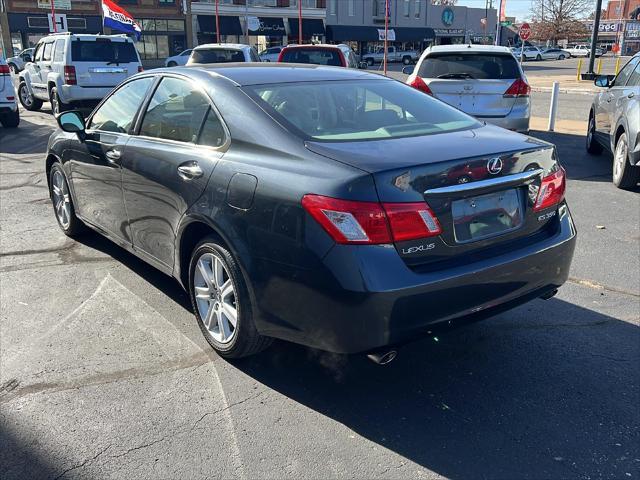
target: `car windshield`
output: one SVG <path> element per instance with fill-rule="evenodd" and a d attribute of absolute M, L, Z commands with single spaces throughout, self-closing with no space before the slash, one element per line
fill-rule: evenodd
<path fill-rule="evenodd" d="M 515 79 L 520 77 L 517 62 L 511 54 L 498 55 L 494 54 L 482 54 L 452 53 L 451 54 L 433 55 L 427 56 L 420 67 L 419 75 L 424 78 L 455 78 L 463 75 L 468 78 L 483 79 Z"/>
<path fill-rule="evenodd" d="M 306 48 L 285 49 L 281 61 L 288 63 L 314 64 L 332 66 L 343 66 L 340 55 L 337 49 L 330 49 L 322 48 L 318 49 Z"/>
<path fill-rule="evenodd" d="M 235 49 L 197 49 L 192 51 L 190 63 L 198 63 L 200 64 L 217 63 L 245 62 L 243 51 Z"/>
<path fill-rule="evenodd" d="M 302 136 L 325 141 L 349 141 L 372 140 L 426 135 L 480 127 L 480 123 L 471 117 L 415 89 L 398 82 L 386 80 L 350 80 L 342 81 L 293 83 L 248 86 L 244 89 L 266 112 L 291 131 Z"/>
<path fill-rule="evenodd" d="M 132 42 L 116 42 L 109 39 L 98 39 L 94 41 L 72 40 L 72 60 L 75 62 L 102 62 L 127 63 L 138 62 L 138 59 L 135 48 Z"/>

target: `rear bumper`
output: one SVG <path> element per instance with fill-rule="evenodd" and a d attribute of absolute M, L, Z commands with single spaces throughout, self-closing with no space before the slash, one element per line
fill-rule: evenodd
<path fill-rule="evenodd" d="M 18 109 L 17 103 L 13 102 L 0 102 L 0 114 L 15 113 Z"/>
<path fill-rule="evenodd" d="M 96 102 L 103 99 L 114 87 L 85 87 L 74 85 L 62 85 L 58 93 L 62 102 L 67 104 L 81 102 Z"/>
<path fill-rule="evenodd" d="M 257 325 L 261 333 L 325 350 L 342 353 L 357 353 L 404 342 L 490 316 L 555 290 L 567 280 L 575 246 L 576 232 L 568 207 L 562 205 L 557 216 L 557 229 L 540 242 L 468 264 L 442 270 L 422 272 L 408 268 L 392 246 L 334 246 L 324 259 L 324 268 L 320 271 L 299 272 L 272 265 L 262 265 L 273 273 L 266 283 L 255 288 L 257 307 Z"/>
<path fill-rule="evenodd" d="M 528 107 L 525 109 L 518 109 L 514 108 L 510 114 L 504 117 L 477 117 L 478 119 L 498 126 L 503 128 L 521 133 L 528 133 L 530 128 L 529 126 L 530 120 L 530 111 Z"/>

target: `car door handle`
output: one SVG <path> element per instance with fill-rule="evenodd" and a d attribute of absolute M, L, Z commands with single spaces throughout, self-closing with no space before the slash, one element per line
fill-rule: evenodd
<path fill-rule="evenodd" d="M 178 174 L 182 179 L 187 180 L 192 180 L 203 176 L 203 170 L 199 166 L 197 162 L 185 162 L 177 167 Z"/>
<path fill-rule="evenodd" d="M 632 92 L 628 94 L 627 97 L 628 98 L 632 98 L 636 95 L 634 94 L 636 93 Z"/>
<path fill-rule="evenodd" d="M 105 155 L 107 159 L 110 163 L 118 163 L 121 157 L 121 152 L 118 150 L 113 149 L 115 150 L 108 150 L 105 154 Z"/>

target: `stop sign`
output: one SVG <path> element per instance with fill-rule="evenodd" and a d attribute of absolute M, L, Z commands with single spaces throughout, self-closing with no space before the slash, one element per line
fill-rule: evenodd
<path fill-rule="evenodd" d="M 527 23 L 523 23 L 520 28 L 519 31 L 519 37 L 524 41 L 528 39 L 530 37 L 531 33 L 531 28 L 529 24 Z"/>

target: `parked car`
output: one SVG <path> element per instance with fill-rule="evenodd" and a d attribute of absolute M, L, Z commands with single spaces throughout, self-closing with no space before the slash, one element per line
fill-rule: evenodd
<path fill-rule="evenodd" d="M 23 70 L 26 64 L 32 61 L 33 56 L 34 48 L 28 48 L 19 53 L 13 57 L 9 57 L 6 61 L 11 70 L 14 74 L 18 73 Z"/>
<path fill-rule="evenodd" d="M 15 93 L 14 86 L 12 81 L 10 68 L 4 59 L 0 56 L 0 123 L 5 128 L 15 128 L 19 125 L 20 119 L 19 111 Z"/>
<path fill-rule="evenodd" d="M 189 293 L 198 324 L 209 343 L 224 357 L 235 358 L 259 352 L 275 337 L 339 353 L 387 352 L 376 358 L 388 360 L 394 345 L 503 311 L 535 298 L 552 296 L 567 278 L 575 244 L 575 228 L 564 199 L 565 177 L 553 145 L 483 123 L 435 99 L 385 76 L 342 68 L 264 63 L 154 69 L 127 80 L 109 95 L 86 120 L 76 112 L 66 112 L 56 118 L 61 128 L 50 137 L 45 167 L 56 219 L 63 232 L 73 237 L 88 225 L 180 282 Z M 446 173 L 470 162 L 485 170 L 472 181 L 459 184 Z"/>
<path fill-rule="evenodd" d="M 192 49 L 187 49 L 176 55 L 169 57 L 165 60 L 165 66 L 167 67 L 184 66 L 187 62 L 192 51 Z"/>
<path fill-rule="evenodd" d="M 475 45 L 449 45 L 431 47 L 424 51 L 415 69 L 405 67 L 404 73 L 411 73 L 406 83 L 423 92 L 433 96 L 479 119 L 509 129 L 525 133 L 529 131 L 530 111 L 530 88 L 521 67 L 507 47 Z"/>
<path fill-rule="evenodd" d="M 19 76 L 18 96 L 24 108 L 28 110 L 39 110 L 44 101 L 50 101 L 54 114 L 83 105 L 95 104 L 117 85 L 130 76 L 142 71 L 142 65 L 133 41 L 126 35 L 96 35 L 63 33 L 50 35 L 42 38 L 35 47 L 33 62 L 27 64 Z"/>
<path fill-rule="evenodd" d="M 553 47 L 543 50 L 541 54 L 542 55 L 542 59 L 547 60 L 563 60 L 571 56 L 568 52 L 562 49 Z"/>
<path fill-rule="evenodd" d="M 590 46 L 584 45 L 573 45 L 563 49 L 564 50 L 574 57 L 586 57 L 590 55 Z M 595 57 L 603 56 L 604 52 L 601 48 L 596 48 Z"/>
<path fill-rule="evenodd" d="M 283 63 L 289 63 L 312 64 L 353 68 L 366 68 L 366 64 L 358 61 L 358 57 L 349 46 L 343 44 L 333 45 L 315 44 L 317 45 L 289 45 L 282 49 L 278 58 L 278 62 Z"/>
<path fill-rule="evenodd" d="M 532 46 L 525 46 L 524 49 L 523 60 L 542 60 L 543 56 L 542 51 L 538 47 Z M 517 48 L 514 48 L 511 50 L 514 56 L 519 60 L 521 56 L 521 47 Z"/>
<path fill-rule="evenodd" d="M 266 49 L 259 54 L 260 59 L 264 62 L 277 62 L 279 57 L 280 53 L 284 47 L 282 46 L 276 46 L 274 47 L 270 47 Z"/>
<path fill-rule="evenodd" d="M 603 148 L 613 153 L 613 183 L 620 188 L 634 188 L 640 180 L 640 54 L 636 54 L 620 71 L 617 76 L 600 76 L 596 78 L 595 85 L 607 89 L 596 95 L 590 110 L 586 145 L 589 153 L 597 154 L 602 152 Z"/>
<path fill-rule="evenodd" d="M 416 62 L 419 57 L 419 52 L 412 50 L 401 50 L 394 46 L 387 46 L 387 62 L 401 62 L 405 65 L 409 65 Z M 362 55 L 362 60 L 366 62 L 368 66 L 372 66 L 376 63 L 380 63 L 383 61 L 384 53 L 384 47 L 378 49 L 374 52 L 370 52 Z"/>
<path fill-rule="evenodd" d="M 259 62 L 261 61 L 257 53 L 256 49 L 248 45 L 242 44 L 204 44 L 194 48 L 186 64 L 188 65 L 201 64 L 225 63 L 236 62 Z"/>

